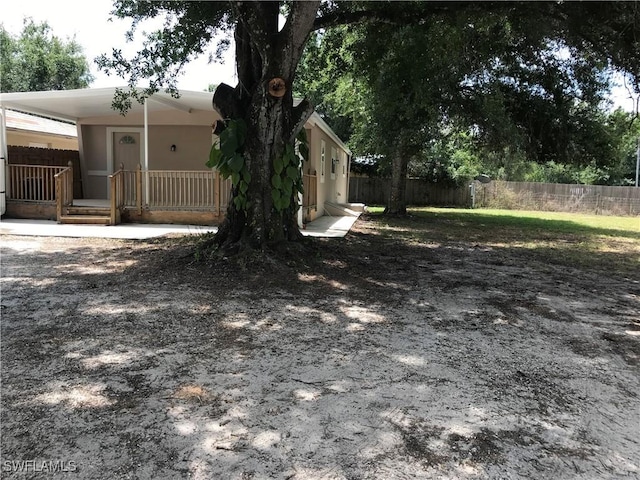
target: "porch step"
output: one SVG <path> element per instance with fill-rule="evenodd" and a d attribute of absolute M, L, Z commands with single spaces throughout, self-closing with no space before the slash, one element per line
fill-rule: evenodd
<path fill-rule="evenodd" d="M 60 223 L 67 224 L 91 224 L 110 225 L 110 216 L 96 215 L 72 215 L 68 214 L 60 216 Z"/>
<path fill-rule="evenodd" d="M 108 225 L 111 223 L 110 218 L 110 208 L 98 206 L 74 206 L 65 207 L 63 214 L 60 219 L 60 223 L 67 224 L 91 224 Z"/>
<path fill-rule="evenodd" d="M 70 206 L 64 208 L 66 215 L 77 215 L 100 216 L 110 216 L 110 207 L 88 206 Z"/>

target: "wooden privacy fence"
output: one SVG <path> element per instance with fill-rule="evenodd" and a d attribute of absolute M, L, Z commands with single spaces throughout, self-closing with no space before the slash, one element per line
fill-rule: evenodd
<path fill-rule="evenodd" d="M 468 186 L 460 187 L 452 187 L 431 183 L 421 179 L 408 178 L 406 185 L 406 201 L 408 205 L 424 206 L 422 205 L 471 207 L 471 194 Z M 349 182 L 349 202 L 362 203 L 372 205 L 387 205 L 389 201 L 391 179 L 371 177 L 351 176 Z"/>
<path fill-rule="evenodd" d="M 640 215 L 640 188 L 634 187 L 569 184 L 557 184 L 526 182 L 493 181 L 488 184 L 477 184 L 476 195 L 476 206 L 482 207 L 516 209 L 575 212 L 584 212 L 608 215 Z"/>
<path fill-rule="evenodd" d="M 73 192 L 75 198 L 82 198 L 82 184 L 80 172 L 79 153 L 77 150 L 65 150 L 30 147 L 8 145 L 8 162 L 9 166 L 16 165 L 43 166 L 50 167 L 60 167 L 59 170 L 66 168 L 70 161 L 72 163 L 74 175 L 73 180 Z"/>
<path fill-rule="evenodd" d="M 545 183 L 493 181 L 487 184 L 475 183 L 475 204 L 472 200 L 470 184 L 462 187 L 448 187 L 418 179 L 407 179 L 406 190 L 406 201 L 408 205 L 423 206 L 446 206 L 471 207 L 473 202 L 476 207 L 578 212 L 588 212 L 607 215 L 640 215 L 640 188 L 632 187 L 567 184 L 551 184 Z M 376 178 L 351 176 L 349 188 L 349 201 L 374 205 L 388 205 L 391 179 L 385 178 Z"/>

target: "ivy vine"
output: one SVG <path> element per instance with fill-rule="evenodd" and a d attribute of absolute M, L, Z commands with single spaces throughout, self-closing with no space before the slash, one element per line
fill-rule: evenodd
<path fill-rule="evenodd" d="M 247 193 L 251 180 L 251 176 L 246 164 L 244 156 L 244 150 L 247 128 L 246 123 L 241 119 L 225 121 L 226 128 L 220 133 L 219 141 L 212 146 L 206 165 L 210 168 L 216 168 L 224 179 L 231 178 L 235 193 L 233 201 L 235 207 L 239 210 L 246 210 L 248 203 Z M 297 136 L 296 147 L 290 144 L 286 144 L 282 156 L 274 158 L 273 163 L 274 174 L 271 178 L 271 191 L 274 208 L 279 212 L 291 207 L 294 194 L 303 193 L 303 184 L 301 171 L 302 161 L 309 159 L 309 149 L 306 133 L 303 129 Z"/>
<path fill-rule="evenodd" d="M 273 205 L 276 211 L 280 212 L 292 206 L 292 200 L 294 197 L 294 193 L 303 193 L 303 184 L 301 172 L 302 160 L 308 160 L 309 150 L 305 131 L 303 128 L 297 137 L 297 150 L 290 144 L 286 144 L 284 151 L 281 157 L 276 157 L 273 161 L 274 173 L 271 179 Z"/>
<path fill-rule="evenodd" d="M 247 127 L 246 123 L 241 119 L 234 119 L 225 121 L 226 127 L 220 134 L 219 141 L 213 145 L 210 151 L 209 158 L 206 164 L 209 168 L 217 168 L 221 176 L 225 179 L 231 178 L 235 193 L 233 201 L 235 206 L 238 210 L 246 210 L 248 204 L 247 193 L 251 180 L 251 176 L 246 164 L 244 156 L 244 149 Z"/>

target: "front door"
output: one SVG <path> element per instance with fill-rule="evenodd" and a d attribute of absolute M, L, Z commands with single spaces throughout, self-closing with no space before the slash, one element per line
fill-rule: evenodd
<path fill-rule="evenodd" d="M 140 155 L 140 134 L 137 132 L 113 132 L 113 171 L 112 173 L 120 169 L 120 164 L 124 165 L 124 170 L 131 171 L 135 171 L 141 160 Z"/>

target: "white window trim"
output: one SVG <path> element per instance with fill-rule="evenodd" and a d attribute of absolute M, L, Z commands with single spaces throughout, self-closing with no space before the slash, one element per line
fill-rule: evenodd
<path fill-rule="evenodd" d="M 321 140 L 320 164 L 320 183 L 324 183 L 325 181 L 325 177 L 326 155 L 326 142 L 323 140 Z"/>
<path fill-rule="evenodd" d="M 331 147 L 331 168 L 330 172 L 331 180 L 335 180 L 336 178 L 336 172 L 339 166 L 339 161 L 337 148 L 333 147 Z"/>

